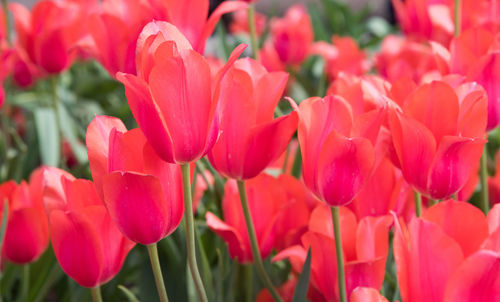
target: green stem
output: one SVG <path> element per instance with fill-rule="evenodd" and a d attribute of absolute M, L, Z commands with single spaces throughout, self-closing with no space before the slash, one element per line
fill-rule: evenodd
<path fill-rule="evenodd" d="M 242 207 L 245 219 L 247 229 L 251 246 L 253 256 L 259 276 L 264 285 L 268 290 L 272 296 L 275 301 L 282 301 L 282 300 L 271 281 L 265 270 L 261 256 L 256 235 L 255 230 L 253 223 L 250 209 L 248 203 L 245 185 L 244 181 L 238 180 L 237 183 Z"/>
<path fill-rule="evenodd" d="M 415 191 L 414 192 L 414 198 L 415 206 L 416 216 L 419 217 L 421 216 L 422 208 L 422 203 L 421 194 L 419 192 Z"/>
<path fill-rule="evenodd" d="M 57 89 L 58 85 L 57 79 L 58 80 L 57 76 L 53 76 L 52 78 L 51 76 L 52 99 L 52 105 L 54 112 L 56 116 L 56 122 L 58 134 L 60 153 L 61 151 L 61 156 L 59 164 L 60 165 L 62 166 L 63 160 L 62 146 L 63 144 L 63 136 L 61 123 L 59 105 L 60 101 Z"/>
<path fill-rule="evenodd" d="M 480 207 L 482 211 L 486 214 L 488 213 L 489 209 L 489 205 L 488 186 L 487 181 L 488 175 L 487 160 L 488 158 L 486 146 L 485 145 L 483 153 L 480 160 L 480 174 L 481 192 Z"/>
<path fill-rule="evenodd" d="M 168 302 L 168 298 L 164 282 L 161 268 L 159 260 L 158 253 L 157 245 L 158 244 L 154 243 L 153 244 L 147 245 L 147 248 L 152 267 L 153 272 L 158 293 L 161 302 Z"/>
<path fill-rule="evenodd" d="M 208 300 L 203 284 L 198 268 L 196 257 L 195 246 L 194 224 L 194 220 L 192 208 L 191 183 L 190 178 L 190 168 L 189 164 L 183 164 L 181 166 L 183 185 L 184 198 L 185 210 L 186 242 L 188 263 L 191 273 L 199 298 L 201 302 L 208 302 Z"/>
<path fill-rule="evenodd" d="M 5 21 L 6 38 L 7 38 L 8 45 L 12 45 L 11 36 L 11 32 L 9 19 L 8 6 L 8 0 L 2 0 L 2 4 Z"/>
<path fill-rule="evenodd" d="M 286 149 L 286 151 L 284 160 L 282 168 L 282 173 L 285 174 L 287 169 L 287 166 L 290 154 L 290 148 L 291 148 L 289 144 Z"/>
<path fill-rule="evenodd" d="M 245 279 L 245 291 L 246 295 L 245 297 L 247 302 L 252 302 L 253 300 L 253 269 L 251 265 L 245 265 L 243 269 L 244 269 Z"/>
<path fill-rule="evenodd" d="M 455 26 L 454 34 L 455 36 L 459 36 L 461 32 L 461 0 L 455 0 L 454 19 L 454 28 Z"/>
<path fill-rule="evenodd" d="M 333 226 L 336 252 L 337 266 L 338 279 L 339 295 L 340 302 L 347 302 L 345 275 L 344 266 L 343 253 L 341 241 L 340 227 L 339 222 L 339 208 L 335 206 L 331 208 L 331 213 L 333 222 Z"/>
<path fill-rule="evenodd" d="M 90 288 L 91 293 L 93 301 L 94 302 L 101 302 L 103 301 L 101 291 L 100 286 L 95 286 L 97 287 Z"/>
<path fill-rule="evenodd" d="M 28 297 L 28 293 L 30 286 L 30 269 L 29 264 L 25 264 L 22 268 L 23 271 L 22 276 L 22 280 L 20 294 L 18 301 L 26 301 L 27 297 Z"/>
<path fill-rule="evenodd" d="M 255 7 L 253 3 L 250 3 L 248 9 L 248 22 L 250 31 L 250 35 L 251 45 L 253 53 L 253 56 L 255 60 L 259 60 L 259 55 L 258 50 L 259 52 L 255 21 Z"/>

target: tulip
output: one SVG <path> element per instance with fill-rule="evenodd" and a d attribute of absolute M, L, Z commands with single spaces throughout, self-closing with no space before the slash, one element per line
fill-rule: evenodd
<path fill-rule="evenodd" d="M 399 286 L 401 290 L 402 301 L 443 301 L 448 283 L 467 257 L 475 254 L 480 248 L 482 243 L 488 236 L 488 226 L 485 215 L 478 209 L 468 203 L 449 200 L 437 204 L 426 210 L 421 218 L 414 218 L 407 227 L 403 222 L 396 222 L 396 229 L 393 243 Z"/>
<path fill-rule="evenodd" d="M 84 33 L 85 10 L 78 4 L 68 1 L 62 2 L 50 0 L 45 0 L 37 3 L 33 8 L 31 13 L 24 5 L 16 3 L 11 3 L 10 8 L 14 16 L 15 25 L 18 36 L 18 42 L 19 46 L 26 51 L 30 61 L 34 63 L 46 73 L 53 74 L 60 73 L 71 65 L 76 56 L 76 53 L 73 48 L 78 40 L 83 37 Z"/>
<path fill-rule="evenodd" d="M 219 105 L 221 109 L 221 116 L 220 127 L 221 133 L 217 142 L 208 154 L 208 158 L 216 170 L 224 176 L 241 180 L 252 178 L 256 176 L 281 155 L 286 148 L 297 127 L 298 117 L 297 113 L 293 112 L 288 115 L 273 120 L 274 110 L 281 97 L 287 83 L 287 74 L 280 72 L 268 73 L 263 66 L 256 61 L 247 58 L 237 60 L 227 73 L 221 83 L 221 89 Z M 267 152 L 262 152 L 264 145 L 268 147 Z"/>
<path fill-rule="evenodd" d="M 96 116 L 87 129 L 87 144 L 90 167 L 96 187 L 112 218 L 124 235 L 132 241 L 145 245 L 153 244 L 172 233 L 178 226 L 182 218 L 183 211 L 182 188 L 180 170 L 177 165 L 167 163 L 161 160 L 154 152 L 139 128 L 128 131 L 119 119 L 106 116 Z"/>
<path fill-rule="evenodd" d="M 160 268 L 156 243 L 173 232 L 179 225 L 183 214 L 182 183 L 180 170 L 177 165 L 165 162 L 159 158 L 148 143 L 140 129 L 135 129 L 128 131 L 119 119 L 105 116 L 96 116 L 87 129 L 86 137 L 89 161 L 92 174 L 96 184 L 97 191 L 102 197 L 110 216 L 124 236 L 133 241 L 147 246 L 152 265 L 159 296 L 162 302 L 168 300 Z"/>
<path fill-rule="evenodd" d="M 309 53 L 313 40 L 314 36 L 311 20 L 304 6 L 300 5 L 294 5 L 288 9 L 284 17 L 271 20 L 271 40 L 267 42 L 260 54 L 263 59 L 263 63 L 270 70 L 276 70 L 267 65 L 266 62 L 278 59 L 284 66 L 296 66 L 302 63 L 306 58 Z"/>
<path fill-rule="evenodd" d="M 368 112 L 354 119 L 351 107 L 343 98 L 336 96 L 328 96 L 323 99 L 319 98 L 311 98 L 303 101 L 299 108 L 299 117 L 298 136 L 302 154 L 303 164 L 303 175 L 304 181 L 308 188 L 321 200 L 332 206 L 344 205 L 350 202 L 360 190 L 370 174 L 374 163 L 374 146 L 380 125 L 380 114 L 378 110 Z M 362 137 L 369 131 L 376 134 L 369 138 Z"/>
<path fill-rule="evenodd" d="M 164 22 L 157 22 L 153 21 L 145 27 L 139 38 L 136 61 L 137 65 L 138 77 L 131 74 L 118 73 L 117 78 L 124 84 L 128 102 L 134 116 L 149 142 L 161 158 L 167 162 L 182 164 L 192 162 L 204 156 L 212 147 L 218 135 L 218 118 L 216 112 L 219 90 L 219 79 L 233 63 L 242 51 L 242 46 L 236 49 L 223 69 L 219 73 L 218 79 L 212 81 L 208 62 L 200 54 L 193 50 L 186 38 L 171 24 Z"/>
<path fill-rule="evenodd" d="M 472 84 L 463 84 L 454 89 L 448 84 L 442 81 L 437 81 L 420 86 L 406 98 L 401 108 L 392 108 L 389 113 L 389 123 L 392 135 L 393 144 L 405 179 L 419 192 L 433 199 L 442 199 L 447 198 L 461 189 L 474 171 L 481 155 L 485 141 L 484 134 L 486 123 L 486 110 L 487 102 L 485 92 Z"/>
<path fill-rule="evenodd" d="M 49 236 L 47 218 L 40 198 L 35 195 L 43 193 L 41 191 L 35 190 L 33 186 L 23 181 L 18 185 L 13 181 L 9 181 L 0 185 L 0 218 L 7 214 L 7 227 L 1 253 L 6 260 L 19 264 L 28 264 L 36 261 L 48 246 Z M 8 202 L 8 213 L 3 213 L 4 209 L 4 202 Z M 32 177 L 33 182 L 37 181 Z"/>
<path fill-rule="evenodd" d="M 347 294 L 352 300 L 352 294 L 358 286 L 370 287 L 379 290 L 384 280 L 385 266 L 388 250 L 389 227 L 393 224 L 390 216 L 370 217 L 365 217 L 358 222 L 352 212 L 343 206 L 339 208 L 342 227 L 342 248 L 345 254 L 345 263 Z M 337 280 L 337 263 L 334 256 L 336 252 L 334 242 L 333 226 L 329 208 L 325 205 L 320 205 L 312 212 L 309 227 L 309 231 L 302 236 L 302 243 L 284 250 L 274 257 L 272 261 L 279 261 L 285 259 L 289 259 L 295 272 L 301 272 L 307 255 L 307 250 L 311 248 L 311 286 L 318 290 L 326 301 L 339 301 L 339 286 L 332 286 L 332 280 Z"/>
<path fill-rule="evenodd" d="M 56 187 L 47 186 L 45 194 L 50 198 L 51 202 L 45 204 L 49 221 L 52 246 L 57 259 L 65 273 L 82 286 L 95 289 L 112 279 L 120 270 L 128 253 L 135 244 L 122 235 L 114 223 L 99 197 L 92 182 L 86 180 L 70 178 L 62 174 Z M 60 175 L 49 170 L 43 174 L 48 178 L 55 178 Z M 54 192 L 63 193 L 63 195 L 53 194 Z"/>
<path fill-rule="evenodd" d="M 250 30 L 248 16 L 248 10 L 238 10 L 232 14 L 232 20 L 229 26 L 229 30 L 232 34 L 236 35 L 243 34 L 249 34 Z M 266 26 L 267 20 L 266 15 L 256 12 L 254 16 L 255 20 L 254 19 L 256 30 L 256 34 L 259 38 L 264 31 Z"/>

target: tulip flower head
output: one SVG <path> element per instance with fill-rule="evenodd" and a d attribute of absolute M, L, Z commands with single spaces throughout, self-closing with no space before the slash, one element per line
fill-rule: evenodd
<path fill-rule="evenodd" d="M 110 215 L 104 206 L 96 191 L 93 183 L 87 180 L 71 178 L 63 175 L 59 179 L 59 183 L 46 189 L 46 195 L 51 201 L 45 203 L 49 222 L 51 241 L 56 257 L 64 272 L 83 287 L 95 287 L 107 282 L 115 276 L 121 268 L 128 253 L 135 244 L 123 236 L 112 220 Z M 54 178 L 61 174 L 50 175 L 54 171 L 46 171 L 44 176 Z"/>
<path fill-rule="evenodd" d="M 123 234 L 132 241 L 146 245 L 155 243 L 170 234 L 178 227 L 184 212 L 181 172 L 179 166 L 162 161 L 147 142 L 139 128 L 128 131 L 119 119 L 105 116 L 97 116 L 91 123 L 88 128 L 86 137 L 90 167 L 98 191 L 111 217 Z"/>
<path fill-rule="evenodd" d="M 393 108 L 389 113 L 389 123 L 392 135 L 393 144 L 405 179 L 419 192 L 433 199 L 443 199 L 448 198 L 462 188 L 470 176 L 474 172 L 482 152 L 485 141 L 484 136 L 486 124 L 486 112 L 487 100 L 484 91 L 476 85 L 469 83 L 462 84 L 455 89 L 444 81 L 436 81 L 419 87 L 405 99 L 402 108 Z"/>
<path fill-rule="evenodd" d="M 210 161 L 216 170 L 225 176 L 241 180 L 255 177 L 282 154 L 286 148 L 297 127 L 298 117 L 297 112 L 293 112 L 287 115 L 274 120 L 274 110 L 286 86 L 288 75 L 283 72 L 274 72 L 268 73 L 262 65 L 254 60 L 246 58 L 236 61 L 222 80 L 219 105 L 221 109 L 221 121 L 219 126 L 221 133 L 217 142 L 208 154 Z"/>
<path fill-rule="evenodd" d="M 234 51 L 226 65 L 220 70 L 216 79 L 212 80 L 209 64 L 205 58 L 193 49 L 188 41 L 175 26 L 165 22 L 157 22 L 153 21 L 145 27 L 139 38 L 136 60 L 138 76 L 122 73 L 117 73 L 117 78 L 124 84 L 128 103 L 135 118 L 149 142 L 161 158 L 167 162 L 180 164 L 192 162 L 204 156 L 213 146 L 217 138 L 219 130 L 217 113 L 216 109 L 220 91 L 220 79 L 244 49 L 240 46 Z"/>

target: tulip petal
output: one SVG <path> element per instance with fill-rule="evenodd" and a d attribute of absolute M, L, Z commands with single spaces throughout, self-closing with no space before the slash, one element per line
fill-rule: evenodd
<path fill-rule="evenodd" d="M 393 144 L 402 169 L 405 180 L 421 192 L 426 192 L 427 188 L 427 181 L 430 169 L 436 150 L 436 142 L 431 132 L 423 125 L 414 119 L 403 115 L 392 110 L 389 110 L 389 123 L 392 135 Z"/>
<path fill-rule="evenodd" d="M 167 236 L 169 231 L 173 231 L 167 229 L 170 219 L 163 191 L 159 180 L 153 176 L 130 173 L 113 172 L 104 177 L 103 182 L 104 201 L 109 212 L 113 220 L 117 225 L 123 234 L 132 241 L 146 245 L 155 243 Z"/>
<path fill-rule="evenodd" d="M 321 149 L 318 161 L 318 176 L 319 188 L 322 198 L 330 205 L 335 206 L 347 204 L 355 197 L 366 181 L 372 169 L 374 158 L 374 153 L 373 148 L 369 140 L 364 138 L 347 138 L 333 130 L 326 139 Z"/>
<path fill-rule="evenodd" d="M 498 301 L 500 298 L 500 254 L 489 251 L 480 251 L 467 258 L 464 262 L 458 269 L 448 282 L 446 290 L 446 294 L 443 301 L 446 302 L 458 301 L 467 302 L 481 302 Z"/>
<path fill-rule="evenodd" d="M 97 231 L 90 220 L 83 213 L 65 213 L 59 210 L 55 210 L 50 213 L 49 221 L 52 247 L 60 265 L 64 272 L 82 286 L 87 287 L 93 287 L 99 284 L 99 280 L 103 263 L 103 248 Z"/>
<path fill-rule="evenodd" d="M 389 247 L 389 229 L 393 222 L 393 218 L 389 215 L 384 216 L 374 217 L 369 216 L 360 220 L 358 226 L 356 236 L 356 248 L 357 260 L 362 261 L 371 261 L 378 258 L 386 258 Z"/>
<path fill-rule="evenodd" d="M 242 178 L 245 179 L 255 177 L 271 163 L 274 161 L 284 152 L 296 130 L 298 121 L 298 116 L 297 112 L 293 111 L 289 115 L 281 117 L 265 124 L 254 127 L 251 131 L 250 135 L 247 140 L 246 145 L 244 166 Z M 262 152 L 262 146 L 268 146 L 267 152 Z"/>
<path fill-rule="evenodd" d="M 271 120 L 274 116 L 274 112 L 277 105 L 286 87 L 288 78 L 288 74 L 284 72 L 271 72 L 273 73 L 268 73 L 259 79 L 257 84 L 255 88 L 255 97 L 258 104 L 257 123 L 262 123 Z"/>
<path fill-rule="evenodd" d="M 246 250 L 241 237 L 237 230 L 219 219 L 219 218 L 210 212 L 206 212 L 206 219 L 207 225 L 211 230 L 224 239 L 224 240 L 228 245 L 229 253 L 233 258 L 237 258 L 239 262 L 244 262 L 251 261 L 253 258 L 251 251 Z"/>
<path fill-rule="evenodd" d="M 350 302 L 388 302 L 388 300 L 380 294 L 377 290 L 373 288 L 363 287 L 356 287 L 352 292 L 350 296 Z"/>
<path fill-rule="evenodd" d="M 464 256 L 467 257 L 477 250 L 488 235 L 488 226 L 485 215 L 476 207 L 466 202 L 459 202 L 452 200 L 447 200 L 439 203 L 427 209 L 422 216 L 423 219 L 434 223 L 440 226 L 443 231 L 457 242 L 461 246 Z"/>
<path fill-rule="evenodd" d="M 480 158 L 483 151 L 483 147 L 486 141 L 480 138 L 475 139 L 458 137 L 444 136 L 435 156 L 430 172 L 427 186 L 430 196 L 435 199 L 441 199 L 448 198 L 462 188 L 470 177 L 472 173 L 476 172 L 476 165 Z"/>
<path fill-rule="evenodd" d="M 164 161 L 174 163 L 174 152 L 171 137 L 167 125 L 160 112 L 160 110 L 154 102 L 152 98 L 146 83 L 141 79 L 132 75 L 121 73 L 117 73 L 117 79 L 124 84 L 128 103 L 135 118 L 149 142 Z"/>

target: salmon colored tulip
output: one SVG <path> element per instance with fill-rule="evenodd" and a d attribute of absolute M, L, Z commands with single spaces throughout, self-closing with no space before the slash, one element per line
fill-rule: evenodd
<path fill-rule="evenodd" d="M 24 181 L 17 185 L 14 181 L 9 181 L 0 185 L 0 218 L 4 217 L 4 202 L 8 202 L 8 215 L 7 226 L 1 252 L 2 257 L 9 261 L 20 264 L 27 264 L 36 261 L 47 248 L 49 240 L 49 234 L 47 218 L 45 212 L 42 201 L 42 187 L 38 185 L 41 183 L 41 175 L 38 170 L 32 173 L 29 184 Z"/>
<path fill-rule="evenodd" d="M 402 108 L 392 108 L 389 113 L 389 123 L 392 135 L 393 144 L 405 179 L 419 192 L 434 199 L 445 199 L 460 190 L 475 170 L 485 143 L 484 134 L 486 123 L 486 112 L 487 100 L 483 90 L 471 83 L 465 83 L 454 88 L 441 80 L 420 86 L 403 101 Z"/>
<path fill-rule="evenodd" d="M 31 12 L 25 7 L 18 3 L 10 3 L 10 9 L 14 16 L 15 25 L 18 38 L 17 42 L 20 48 L 25 49 L 30 61 L 40 68 L 46 73 L 52 74 L 59 73 L 68 68 L 77 56 L 74 47 L 79 39 L 83 37 L 85 28 L 84 24 L 86 16 L 85 11 L 81 6 L 70 1 L 61 1 L 45 0 L 36 3 Z"/>
<path fill-rule="evenodd" d="M 217 142 L 208 154 L 209 160 L 218 172 L 227 177 L 242 180 L 255 177 L 282 154 L 296 130 L 298 119 L 298 113 L 294 111 L 288 115 L 274 119 L 274 111 L 281 97 L 286 86 L 288 75 L 282 72 L 268 73 L 262 65 L 253 59 L 245 58 L 236 61 L 227 73 L 221 83 L 221 89 L 219 105 L 221 109 L 220 134 Z"/>
<path fill-rule="evenodd" d="M 345 269 L 347 293 L 348 298 L 358 286 L 370 287 L 379 290 L 383 283 L 385 271 L 385 264 L 388 251 L 388 244 L 389 228 L 392 224 L 391 216 L 371 217 L 365 217 L 358 222 L 352 212 L 346 208 L 339 207 L 340 216 L 342 247 L 345 258 Z M 295 272 L 301 272 L 309 248 L 311 248 L 311 285 L 320 291 L 326 301 L 338 301 L 337 263 L 335 259 L 335 248 L 330 208 L 325 205 L 320 205 L 312 212 L 309 224 L 309 231 L 302 236 L 302 243 L 284 250 L 274 257 L 272 261 L 279 261 L 285 259 L 289 259 Z"/>
<path fill-rule="evenodd" d="M 92 182 L 81 179 L 72 179 L 63 175 L 59 179 L 58 188 L 48 186 L 45 193 L 51 200 L 50 204 L 46 203 L 52 246 L 57 259 L 64 272 L 83 287 L 95 287 L 107 282 L 115 276 L 121 268 L 128 253 L 135 244 L 123 236 L 111 218 L 99 197 Z M 44 176 L 54 178 L 58 175 L 50 175 L 52 171 L 45 171 Z M 56 194 L 51 194 L 58 191 L 64 195 Z"/>
<path fill-rule="evenodd" d="M 232 20 L 229 26 L 229 30 L 233 35 L 243 34 L 248 35 L 250 32 L 248 20 L 248 10 L 238 10 L 232 14 Z M 253 15 L 255 16 L 254 20 L 256 28 L 256 34 L 259 38 L 266 28 L 267 22 L 266 15 L 257 12 Z"/>
<path fill-rule="evenodd" d="M 358 287 L 352 291 L 349 302 L 388 302 L 388 300 L 380 294 L 377 290 L 373 288 L 363 287 Z"/>
<path fill-rule="evenodd" d="M 239 47 L 234 51 L 225 67 L 220 70 L 216 79 L 212 80 L 210 68 L 206 59 L 192 48 L 187 39 L 171 24 L 164 22 L 157 22 L 153 21 L 145 27 L 139 38 L 136 60 L 138 76 L 122 73 L 117 73 L 117 78 L 124 84 L 128 102 L 134 116 L 149 142 L 161 158 L 167 162 L 180 164 L 192 162 L 204 156 L 213 146 L 219 133 L 219 118 L 216 110 L 220 91 L 220 78 L 243 51 L 243 47 Z"/>
<path fill-rule="evenodd" d="M 365 73 L 369 70 L 370 66 L 366 58 L 365 52 L 361 50 L 354 39 L 350 37 L 344 37 L 332 36 L 332 44 L 322 41 L 314 43 L 311 47 L 310 53 L 320 55 L 326 60 L 325 71 L 330 79 L 335 79 L 341 71 L 354 75 L 361 75 Z"/>
<path fill-rule="evenodd" d="M 248 201 L 261 255 L 264 258 L 269 255 L 277 239 L 277 230 L 285 217 L 281 216 L 281 212 L 288 207 L 288 200 L 286 191 L 281 178 L 277 179 L 267 174 L 261 174 L 256 178 L 246 181 L 246 190 L 248 197 Z M 225 186 L 225 193 L 222 205 L 222 209 L 224 221 L 220 219 L 211 212 L 207 212 L 206 217 L 208 227 L 225 240 L 228 245 L 231 257 L 236 259 L 241 263 L 248 263 L 253 261 L 252 253 L 250 243 L 237 188 L 236 181 L 230 179 Z M 295 218 L 297 223 L 303 220 L 301 216 Z M 308 212 L 302 213 L 298 212 L 297 214 L 304 215 L 308 215 Z M 295 224 L 292 221 L 290 225 Z"/>
<path fill-rule="evenodd" d="M 482 243 L 488 236 L 488 226 L 485 215 L 478 209 L 468 203 L 449 200 L 437 204 L 426 210 L 421 218 L 413 218 L 407 228 L 404 223 L 396 223 L 396 229 L 394 239 L 394 253 L 401 296 L 403 301 L 444 301 L 447 284 L 460 266 L 468 256 L 473 255 L 480 249 Z"/>
<path fill-rule="evenodd" d="M 271 71 L 280 70 L 275 68 L 283 63 L 283 68 L 288 65 L 293 66 L 301 64 L 306 58 L 309 53 L 313 41 L 314 35 L 311 20 L 305 7 L 301 5 L 294 5 L 288 9 L 284 17 L 271 20 L 271 40 L 265 43 L 264 47 L 260 52 L 264 66 Z M 274 61 L 277 63 L 272 63 Z"/>
<path fill-rule="evenodd" d="M 298 137 L 302 155 L 302 167 L 304 181 L 308 188 L 320 199 L 332 206 L 344 205 L 350 202 L 361 189 L 371 173 L 375 158 L 374 146 L 380 129 L 382 110 L 373 110 L 358 116 L 353 116 L 352 107 L 340 96 L 328 96 L 323 99 L 319 98 L 312 98 L 302 101 L 299 108 L 299 116 Z"/>
<path fill-rule="evenodd" d="M 96 116 L 87 129 L 87 144 L 90 167 L 98 192 L 101 196 L 111 217 L 123 234 L 132 241 L 146 245 L 155 243 L 173 232 L 178 226 L 182 218 L 184 209 L 181 174 L 180 168 L 176 165 L 162 161 L 147 142 L 140 129 L 135 129 L 128 131 L 119 119 L 105 116 Z"/>

